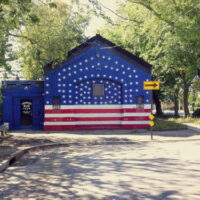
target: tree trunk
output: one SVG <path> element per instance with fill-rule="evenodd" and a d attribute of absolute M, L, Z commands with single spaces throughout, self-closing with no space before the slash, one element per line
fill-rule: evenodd
<path fill-rule="evenodd" d="M 162 116 L 163 114 L 161 104 L 159 97 L 159 95 L 157 91 L 153 91 L 153 101 L 156 107 L 156 115 L 158 116 Z"/>
<path fill-rule="evenodd" d="M 184 106 L 183 104 L 184 108 L 184 114 L 185 118 L 190 116 L 189 108 L 188 107 L 188 103 L 189 89 L 189 83 L 188 85 L 185 81 L 183 84 L 184 84 L 183 87 L 183 102 Z"/>
<path fill-rule="evenodd" d="M 179 116 L 178 112 L 179 108 L 179 103 L 178 98 L 175 98 L 174 103 L 174 116 L 177 117 Z"/>

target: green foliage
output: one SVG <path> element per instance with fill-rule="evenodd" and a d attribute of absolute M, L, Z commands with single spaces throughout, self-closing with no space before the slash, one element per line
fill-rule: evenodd
<path fill-rule="evenodd" d="M 183 0 L 179 1 L 169 0 L 159 0 L 161 1 L 153 0 L 139 0 L 135 1 L 131 0 L 127 0 L 127 2 L 121 4 L 117 12 L 117 14 L 124 17 L 118 17 L 113 24 L 109 23 L 103 28 L 105 29 L 98 31 L 106 37 L 136 55 L 141 57 L 145 60 L 153 65 L 153 77 L 161 82 L 161 92 L 166 99 L 167 100 L 173 100 L 178 98 L 178 93 L 181 88 L 185 91 L 184 96 L 185 105 L 187 105 L 187 91 L 197 73 L 199 68 L 200 43 L 199 33 L 200 27 L 199 18 L 200 20 L 200 5 L 198 0 Z"/>
<path fill-rule="evenodd" d="M 10 36 L 11 36 L 10 33 L 18 28 L 23 25 L 24 21 L 29 21 L 30 19 L 29 12 L 32 6 L 32 5 L 31 1 L 7 0 L 1 0 L 0 3 L 0 68 L 3 67 L 7 70 L 10 70 L 10 66 L 8 65 L 8 61 L 10 61 L 14 59 L 15 58 L 12 53 L 11 44 L 7 42 Z"/>
<path fill-rule="evenodd" d="M 77 45 L 82 42 L 84 38 L 83 33 L 88 23 L 89 17 L 86 12 L 82 8 L 78 8 L 77 12 L 72 12 L 72 4 L 68 4 L 57 1 L 59 2 L 52 3 L 48 6 L 43 4 L 37 4 L 33 6 L 30 12 L 32 22 L 25 26 L 22 33 L 23 37 L 20 38 L 21 47 L 19 51 L 19 56 L 21 60 L 22 69 L 24 74 L 26 78 L 31 79 L 40 79 L 43 75 L 43 69 L 45 65 L 52 62 L 54 66 L 64 60 L 67 56 L 67 52 Z"/>

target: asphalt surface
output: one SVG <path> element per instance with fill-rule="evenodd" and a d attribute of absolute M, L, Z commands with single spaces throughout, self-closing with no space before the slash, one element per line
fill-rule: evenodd
<path fill-rule="evenodd" d="M 153 141 L 132 140 L 134 144 L 110 145 L 99 145 L 87 147 L 75 147 L 54 149 L 42 152 L 28 154 L 21 159 L 2 174 L 0 174 L 0 200 L 6 200 L 10 199 L 19 200 L 30 200 L 34 199 L 41 200 L 73 199 L 88 200 L 96 200 L 100 199 L 107 200 L 137 200 L 141 199 L 158 200 L 200 200 L 200 135 L 186 137 L 188 138 L 176 137 L 163 137 Z"/>

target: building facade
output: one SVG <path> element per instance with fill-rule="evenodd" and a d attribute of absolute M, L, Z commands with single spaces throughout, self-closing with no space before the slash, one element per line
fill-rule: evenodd
<path fill-rule="evenodd" d="M 151 81 L 151 66 L 139 58 L 110 42 L 99 35 L 97 35 L 69 52 L 68 59 L 55 69 L 51 69 L 48 65 L 45 70 L 44 85 L 40 87 L 36 87 L 37 81 L 31 81 L 32 85 L 25 86 L 20 88 L 15 87 L 9 88 L 7 82 L 4 83 L 3 96 L 3 122 L 9 122 L 11 129 L 21 129 L 26 128 L 35 129 L 37 124 L 37 129 L 52 130 L 66 130 L 89 129 L 141 129 L 149 127 L 149 119 L 148 117 L 151 113 L 151 91 L 143 90 L 143 81 Z M 30 107 L 30 116 L 22 114 L 27 110 L 22 106 Z M 23 125 L 23 118 L 29 118 L 29 125 Z M 10 106 L 9 115 L 5 111 L 9 104 Z M 37 117 L 41 123 L 37 123 Z M 15 83 L 19 85 L 20 81 Z"/>

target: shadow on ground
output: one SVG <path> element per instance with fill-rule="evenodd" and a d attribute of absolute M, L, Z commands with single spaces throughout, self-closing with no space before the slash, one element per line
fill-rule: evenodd
<path fill-rule="evenodd" d="M 102 146 L 91 149 L 90 147 L 77 148 L 73 148 L 58 150 L 57 149 L 46 152 L 41 156 L 35 155 L 27 155 L 25 159 L 36 159 L 35 163 L 29 164 L 15 165 L 4 173 L 0 178 L 5 184 L 1 187 L 0 198 L 5 200 L 17 198 L 20 199 L 28 199 L 35 198 L 39 200 L 48 199 L 48 200 L 55 199 L 100 200 L 139 200 L 143 199 L 156 200 L 192 199 L 194 199 L 187 193 L 190 188 L 198 187 L 197 183 L 200 177 L 200 170 L 193 167 L 200 164 L 195 161 L 185 163 L 178 159 L 179 155 L 175 152 L 177 158 L 163 157 L 158 154 L 162 151 L 162 146 L 151 152 L 151 146 L 138 145 L 129 146 Z M 200 194 L 196 191 L 199 198 Z"/>

